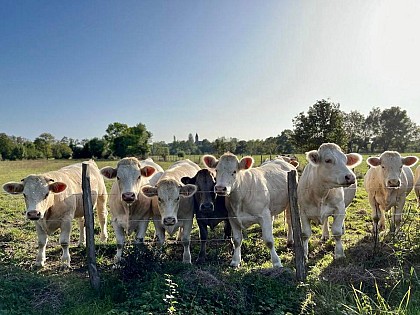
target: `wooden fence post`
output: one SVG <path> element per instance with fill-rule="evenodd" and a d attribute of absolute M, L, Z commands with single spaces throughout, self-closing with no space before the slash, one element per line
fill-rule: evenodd
<path fill-rule="evenodd" d="M 91 195 L 90 178 L 88 166 L 88 163 L 82 163 L 82 181 L 83 201 L 84 213 L 86 236 L 86 240 L 87 260 L 89 276 L 91 285 L 94 290 L 99 291 L 100 287 L 100 279 L 97 268 L 96 261 L 95 249 L 94 234 L 94 221 L 92 199 Z"/>
<path fill-rule="evenodd" d="M 297 280 L 303 282 L 306 280 L 305 262 L 304 253 L 301 234 L 302 234 L 300 217 L 298 205 L 297 200 L 297 191 L 296 170 L 288 171 L 288 186 L 289 200 L 293 233 L 294 245 L 295 256 L 296 276 Z"/>

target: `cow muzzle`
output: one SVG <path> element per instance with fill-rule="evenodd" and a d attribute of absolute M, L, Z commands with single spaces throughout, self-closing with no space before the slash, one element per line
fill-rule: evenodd
<path fill-rule="evenodd" d="M 228 196 L 229 194 L 227 187 L 223 186 L 216 185 L 214 188 L 214 193 L 215 191 L 216 195 L 221 196 Z"/>
<path fill-rule="evenodd" d="M 36 210 L 31 210 L 26 213 L 27 218 L 31 220 L 37 220 L 41 219 L 41 212 Z"/>
<path fill-rule="evenodd" d="M 355 183 L 356 179 L 354 175 L 352 174 L 347 174 L 345 177 L 345 182 L 347 186 L 349 186 Z"/>
<path fill-rule="evenodd" d="M 400 180 L 398 179 L 389 179 L 387 182 L 387 187 L 390 188 L 399 188 L 401 184 Z"/>
<path fill-rule="evenodd" d="M 122 200 L 127 203 L 133 203 L 136 199 L 136 194 L 133 192 L 126 192 L 121 195 Z"/>
<path fill-rule="evenodd" d="M 166 226 L 172 226 L 176 224 L 176 218 L 174 217 L 167 217 L 163 218 L 163 224 Z"/>
<path fill-rule="evenodd" d="M 200 209 L 199 207 L 200 212 L 206 213 L 210 213 L 214 211 L 214 204 L 210 202 L 208 202 L 200 204 Z"/>

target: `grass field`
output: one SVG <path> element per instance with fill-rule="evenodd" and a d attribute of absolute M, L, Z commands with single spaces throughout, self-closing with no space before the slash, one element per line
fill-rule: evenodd
<path fill-rule="evenodd" d="M 285 269 L 271 269 L 270 254 L 261 240 L 261 232 L 258 226 L 253 226 L 246 232 L 242 250 L 242 266 L 238 269 L 230 269 L 231 244 L 221 239 L 223 235 L 222 225 L 209 233 L 208 260 L 203 266 L 181 264 L 182 246 L 171 238 L 161 251 L 151 241 L 153 237 L 153 224 L 149 225 L 146 245 L 138 246 L 128 245 L 125 251 L 123 265 L 118 269 L 113 269 L 113 257 L 116 250 L 115 239 L 112 228 L 109 223 L 110 238 L 106 244 L 99 242 L 99 229 L 95 227 L 97 259 L 101 278 L 101 290 L 98 294 L 90 288 L 85 257 L 85 249 L 77 247 L 77 229 L 75 223 L 71 241 L 72 269 L 62 272 L 59 267 L 61 251 L 58 241 L 58 232 L 49 238 L 46 267 L 39 269 L 34 267 L 37 243 L 34 225 L 23 217 L 24 207 L 23 197 L 0 193 L 0 283 L 0 314 L 224 314 L 420 314 L 420 298 L 418 273 L 420 269 L 420 219 L 414 193 L 410 194 L 406 204 L 404 221 L 401 233 L 395 237 L 386 233 L 380 235 L 379 242 L 375 242 L 371 234 L 372 226 L 366 192 L 363 188 L 363 176 L 367 169 L 364 161 L 355 171 L 358 177 L 359 187 L 356 197 L 347 211 L 346 232 L 343 238 L 346 258 L 338 261 L 333 260 L 334 241 L 330 240 L 324 243 L 320 241 L 321 226 L 313 226 L 314 234 L 310 242 L 307 282 L 298 284 L 294 278 L 293 250 L 286 248 L 286 232 L 283 214 L 275 220 L 274 231 L 277 249 Z M 18 181 L 29 174 L 58 169 L 76 161 L 6 161 L 0 162 L 0 184 L 10 181 Z M 192 252 L 193 260 L 197 257 L 199 249 L 198 227 L 195 223 L 192 235 Z M 116 161 L 97 161 L 99 167 L 116 165 Z M 300 169 L 305 165 L 304 156 L 299 155 Z M 158 162 L 165 168 L 171 163 Z M 109 190 L 113 181 L 106 181 Z M 258 166 L 262 158 L 258 156 L 256 160 Z"/>

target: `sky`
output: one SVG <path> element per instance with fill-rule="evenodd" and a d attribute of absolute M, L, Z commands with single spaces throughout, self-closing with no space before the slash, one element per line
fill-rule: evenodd
<path fill-rule="evenodd" d="M 109 123 L 119 122 L 132 126 L 142 122 L 153 135 L 152 141 L 187 140 L 189 133 L 213 141 L 219 137 L 236 138 L 240 140 L 263 139 L 276 136 L 286 129 L 293 129 L 293 119 L 321 99 L 329 99 L 346 112 L 358 111 L 367 116 L 373 107 L 388 108 L 399 105 L 415 123 L 420 124 L 420 1 L 360 1 L 320 0 L 308 1 L 188 0 L 58 1 L 0 0 L 0 132 L 33 140 L 45 131 L 58 139 L 65 137 L 81 140 L 104 136 Z"/>

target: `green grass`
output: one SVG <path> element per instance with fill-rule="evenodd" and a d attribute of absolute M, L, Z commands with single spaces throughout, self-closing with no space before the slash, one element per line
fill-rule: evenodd
<path fill-rule="evenodd" d="M 160 250 L 151 241 L 153 237 L 153 224 L 149 225 L 146 245 L 137 247 L 129 244 L 124 252 L 124 260 L 121 268 L 113 269 L 113 257 L 116 251 L 115 238 L 112 228 L 109 223 L 110 239 L 105 245 L 99 241 L 99 229 L 95 227 L 97 260 L 101 278 L 101 290 L 98 294 L 90 288 L 85 257 L 86 249 L 77 247 L 77 228 L 75 223 L 71 241 L 72 270 L 61 272 L 59 266 L 61 252 L 58 242 L 58 233 L 51 236 L 47 251 L 47 265 L 41 269 L 34 268 L 37 240 L 34 225 L 23 217 L 24 204 L 22 196 L 0 195 L 0 314 L 420 314 L 420 298 L 418 276 L 420 268 L 420 218 L 414 194 L 410 194 L 406 206 L 407 215 L 400 234 L 396 237 L 384 233 L 376 246 L 370 232 L 372 227 L 366 193 L 363 187 L 363 175 L 367 169 L 366 162 L 355 169 L 359 180 L 359 188 L 355 199 L 347 211 L 346 224 L 346 233 L 343 238 L 346 258 L 338 261 L 333 260 L 334 241 L 330 240 L 324 243 L 320 242 L 321 228 L 314 225 L 310 246 L 307 281 L 303 284 L 295 282 L 294 273 L 293 251 L 286 248 L 286 232 L 283 215 L 279 216 L 274 225 L 276 247 L 285 268 L 277 271 L 271 268 L 270 256 L 261 239 L 261 232 L 258 226 L 253 226 L 247 231 L 242 250 L 243 263 L 239 269 L 230 269 L 231 245 L 228 241 L 214 240 L 208 243 L 208 262 L 202 266 L 180 264 L 183 248 L 172 239 Z M 17 181 L 31 173 L 38 173 L 59 168 L 76 161 L 0 161 L 0 184 L 9 181 Z M 199 249 L 198 229 L 195 224 L 192 234 L 192 252 L 193 260 L 197 257 Z M 220 239 L 223 234 L 222 227 L 218 227 L 208 235 L 212 239 Z M 97 161 L 99 167 L 116 165 L 117 161 Z M 303 155 L 298 155 L 301 168 L 306 164 Z M 113 181 L 106 181 L 109 190 Z M 165 168 L 171 163 L 160 163 Z M 262 159 L 258 155 L 256 165 Z"/>

